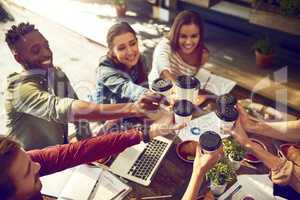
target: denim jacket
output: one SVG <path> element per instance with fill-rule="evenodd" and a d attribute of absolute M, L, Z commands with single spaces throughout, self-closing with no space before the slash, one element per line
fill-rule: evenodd
<path fill-rule="evenodd" d="M 93 101 L 99 104 L 102 103 L 104 104 L 121 103 L 133 102 L 139 99 L 139 97 L 147 91 L 148 85 L 147 80 L 145 83 L 139 84 L 137 83 L 138 79 L 141 75 L 137 69 L 137 66 L 133 66 L 133 67 L 129 72 L 125 72 L 119 69 L 119 66 L 110 59 L 106 57 L 103 57 L 100 62 L 99 66 L 97 70 L 96 90 L 93 96 Z M 149 71 L 146 66 L 144 57 L 141 57 L 142 66 L 147 75 Z"/>

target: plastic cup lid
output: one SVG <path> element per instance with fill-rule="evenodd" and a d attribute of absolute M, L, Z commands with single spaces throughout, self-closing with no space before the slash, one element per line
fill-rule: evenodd
<path fill-rule="evenodd" d="M 159 79 L 154 80 L 152 86 L 153 91 L 159 92 L 163 92 L 168 90 L 172 88 L 173 85 L 171 81 L 170 80 L 166 80 L 161 78 L 157 78 Z"/>
<path fill-rule="evenodd" d="M 230 107 L 228 106 L 233 107 L 235 104 L 236 106 L 237 100 L 233 95 L 229 94 L 225 94 L 220 96 L 216 99 L 216 103 L 218 107 L 218 109 L 224 109 L 224 107 Z"/>
<path fill-rule="evenodd" d="M 228 107 L 226 108 L 217 110 L 216 113 L 216 114 L 221 120 L 229 122 L 236 121 L 239 115 L 238 110 L 233 107 Z"/>
<path fill-rule="evenodd" d="M 201 145 L 201 148 L 207 151 L 213 151 L 217 149 L 221 146 L 222 142 L 222 141 L 219 135 L 213 131 L 207 131 L 200 135 L 199 141 Z"/>
<path fill-rule="evenodd" d="M 192 115 L 193 110 L 194 106 L 193 103 L 187 100 L 178 100 L 178 102 L 177 100 L 173 106 L 173 109 L 174 113 L 178 114 L 176 115 L 184 116 L 188 116 Z"/>
<path fill-rule="evenodd" d="M 188 89 L 192 89 L 196 88 L 199 89 L 200 87 L 200 81 L 196 78 L 194 76 L 190 76 L 182 75 L 183 76 L 178 76 L 176 80 L 176 85 L 181 88 Z"/>

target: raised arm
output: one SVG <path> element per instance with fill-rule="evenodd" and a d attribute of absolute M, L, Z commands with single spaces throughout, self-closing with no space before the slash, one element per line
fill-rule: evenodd
<path fill-rule="evenodd" d="M 235 128 L 231 132 L 235 139 L 244 147 L 251 152 L 259 159 L 270 169 L 271 173 L 271 177 L 272 181 L 276 184 L 283 185 L 289 185 L 295 189 L 298 193 L 300 191 L 299 186 L 299 181 L 298 176 L 299 172 L 299 168 L 297 164 L 293 158 L 289 156 L 289 152 L 287 156 L 286 154 L 288 160 L 275 156 L 261 147 L 261 146 L 251 141 L 248 137 L 241 124 L 239 119 L 236 124 Z"/>
<path fill-rule="evenodd" d="M 219 149 L 219 150 L 209 154 L 202 154 L 201 152 L 200 145 L 196 142 L 192 145 L 196 145 L 196 153 L 195 160 L 193 165 L 193 169 L 192 176 L 191 175 L 190 181 L 182 199 L 183 200 L 196 200 L 205 175 L 209 169 L 213 167 L 218 160 L 222 157 L 223 153 L 222 149 Z"/>
<path fill-rule="evenodd" d="M 73 122 L 81 119 L 85 119 L 89 121 L 108 120 L 123 117 L 138 116 L 146 116 L 147 111 L 156 110 L 159 106 L 159 102 L 164 98 L 160 95 L 151 93 L 143 95 L 134 103 L 122 104 L 97 104 L 69 98 L 61 98 L 39 89 L 39 85 L 32 83 L 24 84 L 14 93 L 15 96 L 13 104 L 15 109 L 19 112 L 25 113 L 50 121 L 55 121 L 61 123 Z"/>
<path fill-rule="evenodd" d="M 59 145 L 47 148 L 40 150 L 34 150 L 28 152 L 33 161 L 40 163 L 41 167 L 41 171 L 40 172 L 42 176 L 49 174 L 82 164 L 92 162 L 101 158 L 111 155 L 119 153 L 128 147 L 139 143 L 140 141 L 144 140 L 146 143 L 148 139 L 154 138 L 157 136 L 166 135 L 183 128 L 186 125 L 182 124 L 171 124 L 168 126 L 165 124 L 161 124 L 158 120 L 158 122 L 151 125 L 149 129 L 133 129 L 121 132 L 113 133 L 90 138 L 74 143 L 67 144 L 63 145 Z"/>
<path fill-rule="evenodd" d="M 40 150 L 35 150 L 27 152 L 29 154 L 33 161 L 40 163 L 41 167 L 40 174 L 42 176 L 50 174 L 69 168 L 85 163 L 89 163 L 104 157 L 118 153 L 124 150 L 125 148 L 135 144 L 138 144 L 141 140 L 141 135 L 137 130 L 133 129 L 132 130 L 125 132 L 114 134 L 115 133 L 95 137 L 84 140 L 79 142 L 56 146 L 50 147 Z"/>
<path fill-rule="evenodd" d="M 267 166 L 270 170 L 274 170 L 279 168 L 280 167 L 282 163 L 282 159 L 278 158 L 280 157 L 275 156 L 261 147 L 258 143 L 257 145 L 256 143 L 251 141 L 243 128 L 241 123 L 241 119 L 239 116 L 239 118 L 236 122 L 236 124 L 234 128 L 231 132 L 235 139 L 244 147 L 248 150 L 250 151 Z"/>
<path fill-rule="evenodd" d="M 170 73 L 169 69 L 171 64 L 170 61 L 171 48 L 168 39 L 164 38 L 158 43 L 158 44 L 155 48 L 154 52 L 153 53 L 153 59 L 152 66 L 153 70 L 157 71 L 156 77 L 151 77 L 152 81 L 157 78 L 160 77 L 174 81 L 176 80 L 176 77 Z"/>
<path fill-rule="evenodd" d="M 243 127 L 244 127 L 246 131 L 262 135 L 273 138 L 291 142 L 299 142 L 300 140 L 300 120 L 289 121 L 279 122 L 266 122 L 256 121 L 250 118 L 250 117 L 242 107 L 241 105 L 238 105 L 238 109 L 241 117 L 241 123 Z"/>
<path fill-rule="evenodd" d="M 144 116 L 144 112 L 143 111 L 136 103 L 112 104 L 99 104 L 87 102 L 79 100 L 77 100 L 72 103 L 69 121 L 77 121 L 81 119 L 85 119 L 89 121 L 93 121 L 106 120 L 115 119 L 123 117 L 129 117 L 134 116 L 138 117 L 140 116 Z"/>

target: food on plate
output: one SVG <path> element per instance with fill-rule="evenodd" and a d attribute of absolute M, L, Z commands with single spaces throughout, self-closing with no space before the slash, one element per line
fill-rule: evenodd
<path fill-rule="evenodd" d="M 196 150 L 196 148 L 198 144 L 198 142 L 190 140 L 186 140 L 188 141 L 184 141 L 178 144 L 176 148 L 176 152 L 179 158 L 186 162 L 192 163 L 194 161 Z"/>
<path fill-rule="evenodd" d="M 273 121 L 271 120 L 275 120 L 279 121 L 283 119 L 282 113 L 275 109 L 274 108 L 265 106 L 261 104 L 252 102 L 250 99 L 247 99 L 239 101 L 246 111 L 249 114 L 254 117 L 258 119 L 268 120 Z"/>

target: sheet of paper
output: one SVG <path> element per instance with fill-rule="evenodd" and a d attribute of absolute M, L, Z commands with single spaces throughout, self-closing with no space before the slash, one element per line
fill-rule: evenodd
<path fill-rule="evenodd" d="M 214 112 L 211 112 L 207 114 L 193 120 L 189 122 L 185 128 L 179 131 L 178 135 L 180 139 L 184 141 L 187 140 L 192 140 L 199 141 L 199 138 L 202 133 L 206 131 L 213 131 L 219 134 L 221 138 L 227 137 L 228 135 L 221 134 L 221 131 L 220 126 L 221 122 Z M 196 127 L 200 129 L 200 134 L 196 135 L 195 135 L 191 132 L 191 128 L 194 128 L 192 127 Z"/>
<path fill-rule="evenodd" d="M 230 92 L 236 84 L 236 82 L 220 76 L 215 75 L 211 75 L 211 76 L 207 84 L 205 89 L 219 96 Z"/>
<path fill-rule="evenodd" d="M 99 177 L 102 170 L 102 169 L 99 168 L 86 165 L 81 165 L 77 167 L 76 168 L 73 173 L 69 180 L 65 186 L 60 196 L 61 200 L 62 199 L 83 200 L 88 200 L 89 197 Z"/>
<path fill-rule="evenodd" d="M 41 192 L 42 194 L 58 198 L 65 185 L 68 181 L 73 172 L 74 168 L 73 168 L 62 171 L 47 176 L 41 177 L 41 181 L 43 186 Z"/>
<path fill-rule="evenodd" d="M 129 186 L 122 182 L 114 175 L 108 171 L 104 170 L 99 179 L 99 181 L 95 190 L 94 195 L 92 199 L 95 200 L 101 199 L 105 200 L 109 200 L 113 198 L 118 199 L 122 199 L 131 189 Z"/>
<path fill-rule="evenodd" d="M 218 200 L 222 200 L 226 199 L 237 186 L 240 185 L 242 186 L 241 189 L 232 196 L 232 200 L 242 200 L 244 197 L 249 196 L 255 199 L 274 200 L 273 191 L 273 184 L 269 178 L 267 174 L 263 175 L 252 175 L 248 174 L 246 175 L 241 175 L 237 176 L 237 182 L 232 186 L 222 195 L 218 198 Z"/>
<path fill-rule="evenodd" d="M 200 68 L 198 72 L 195 76 L 200 82 L 201 86 L 201 89 L 203 89 L 206 85 L 208 81 L 209 80 L 211 75 L 212 75 L 211 72 L 203 68 Z"/>

